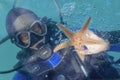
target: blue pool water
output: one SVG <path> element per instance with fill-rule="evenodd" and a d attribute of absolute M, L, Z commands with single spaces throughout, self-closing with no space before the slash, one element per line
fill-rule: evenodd
<path fill-rule="evenodd" d="M 66 27 L 72 28 L 76 27 L 78 28 L 82 26 L 86 19 L 90 16 L 92 17 L 92 19 L 91 23 L 89 27 L 92 28 L 99 29 L 97 30 L 105 31 L 120 30 L 120 4 L 119 6 L 120 0 L 57 0 L 61 8 L 61 11 L 65 22 L 67 22 L 68 26 Z M 53 0 L 17 0 L 16 7 L 20 7 L 32 10 L 35 13 L 40 17 L 46 16 L 51 18 L 56 21 L 59 21 L 58 13 L 56 8 L 53 2 Z M 17 63 L 16 55 L 17 53 L 20 49 L 13 44 L 9 41 L 6 42 L 0 46 L 0 71 L 3 70 L 7 70 L 11 68 L 16 63 Z M 12 8 L 14 0 L 0 0 L 0 39 L 7 35 L 6 28 L 6 18 L 8 11 Z M 11 74 L 0 75 L 0 80 L 12 80 L 12 75 L 13 77 L 14 73 L 9 73 Z M 114 59 L 116 59 L 120 58 L 120 53 L 110 52 L 108 53 L 116 58 Z"/>

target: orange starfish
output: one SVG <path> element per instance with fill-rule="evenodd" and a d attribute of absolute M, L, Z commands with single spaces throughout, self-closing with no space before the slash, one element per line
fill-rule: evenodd
<path fill-rule="evenodd" d="M 73 32 L 65 27 L 65 26 L 59 23 L 57 25 L 69 39 L 69 41 L 67 42 L 62 43 L 56 46 L 54 50 L 54 52 L 55 52 L 63 48 L 69 47 L 70 46 L 74 46 L 75 49 L 77 53 L 81 59 L 83 61 L 84 61 L 85 55 L 94 54 L 96 54 L 102 51 L 104 51 L 108 49 L 109 44 L 110 43 L 103 40 L 103 39 L 99 37 L 91 31 L 88 29 L 88 26 L 90 22 L 91 18 L 90 16 L 84 25 L 82 29 L 75 32 Z M 87 49 L 84 49 L 85 48 Z"/>

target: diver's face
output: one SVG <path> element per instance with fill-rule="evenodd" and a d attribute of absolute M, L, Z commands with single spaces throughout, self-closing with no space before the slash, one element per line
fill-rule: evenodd
<path fill-rule="evenodd" d="M 29 38 L 27 33 L 22 33 L 20 36 L 21 41 L 25 44 L 29 44 Z"/>
<path fill-rule="evenodd" d="M 42 41 L 44 36 L 45 36 L 47 32 L 47 28 L 46 25 L 42 24 L 40 21 L 36 21 L 34 22 L 30 25 L 29 29 L 28 29 L 21 31 L 20 32 L 16 34 L 16 44 L 21 47 L 24 48 L 26 48 L 35 47 L 43 42 L 44 41 Z"/>

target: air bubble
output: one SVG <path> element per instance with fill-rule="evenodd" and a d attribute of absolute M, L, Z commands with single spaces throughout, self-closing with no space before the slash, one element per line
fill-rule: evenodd
<path fill-rule="evenodd" d="M 61 10 L 62 13 L 66 16 L 70 16 L 73 12 L 75 8 L 76 3 L 74 2 L 69 2 L 71 3 L 66 3 L 64 4 L 62 9 Z"/>

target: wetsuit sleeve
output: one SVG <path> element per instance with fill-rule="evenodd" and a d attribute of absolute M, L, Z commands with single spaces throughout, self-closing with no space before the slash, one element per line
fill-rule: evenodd
<path fill-rule="evenodd" d="M 14 76 L 12 80 L 30 80 L 30 77 L 26 74 L 19 72 L 17 72 Z"/>
<path fill-rule="evenodd" d="M 104 40 L 108 40 L 110 42 L 110 46 L 109 51 L 117 51 L 118 52 L 119 51 L 120 52 L 119 48 L 120 50 L 120 38 L 119 40 L 120 36 L 120 30 L 116 31 L 98 31 L 94 29 L 89 29 L 91 30 L 100 37 L 104 39 Z M 64 39 L 68 38 L 60 31 L 56 25 L 56 22 L 49 21 L 48 24 L 49 27 L 48 28 L 49 33 L 47 34 L 49 34 L 48 37 L 50 34 L 50 43 L 52 43 L 52 45 L 56 45 L 60 43 L 61 41 L 62 43 L 62 39 L 64 42 Z M 73 31 L 79 30 L 81 28 L 72 28 L 74 29 L 70 29 Z"/>

